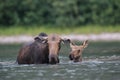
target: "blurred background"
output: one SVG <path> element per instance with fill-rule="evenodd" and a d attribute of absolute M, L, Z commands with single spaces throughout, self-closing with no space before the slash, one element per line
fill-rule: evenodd
<path fill-rule="evenodd" d="M 30 35 L 35 35 L 39 33 L 39 32 L 54 33 L 66 34 L 75 33 L 79 34 L 81 33 L 85 34 L 92 33 L 113 32 L 120 32 L 120 0 L 0 0 L 0 35 L 19 35 L 23 34 Z"/>

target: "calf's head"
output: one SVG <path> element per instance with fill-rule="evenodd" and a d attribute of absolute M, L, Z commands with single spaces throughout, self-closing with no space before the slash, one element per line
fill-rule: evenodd
<path fill-rule="evenodd" d="M 84 41 L 81 46 L 80 44 L 79 46 L 74 44 L 70 41 L 71 52 L 70 52 L 69 56 L 70 60 L 73 60 L 75 62 L 81 62 L 82 60 L 82 53 L 84 49 L 85 48 L 86 48 L 88 44 L 88 40 Z"/>

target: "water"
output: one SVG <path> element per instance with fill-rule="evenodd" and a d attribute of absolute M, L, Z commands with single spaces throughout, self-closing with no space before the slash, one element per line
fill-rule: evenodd
<path fill-rule="evenodd" d="M 120 46 L 119 42 L 93 42 L 95 43 L 91 43 L 87 49 L 83 52 L 83 62 L 81 62 L 75 63 L 69 60 L 68 55 L 69 51 L 69 47 L 65 46 L 61 49 L 59 59 L 60 57 L 60 63 L 55 65 L 42 64 L 36 65 L 35 64 L 29 65 L 19 65 L 15 63 L 17 53 L 21 45 L 17 44 L 9 44 L 3 45 L 5 44 L 0 45 L 0 80 L 120 80 Z"/>
<path fill-rule="evenodd" d="M 67 80 L 98 80 L 120 80 L 120 62 L 118 61 L 105 61 L 91 60 L 87 60 L 89 61 L 84 61 L 81 63 L 75 63 L 68 61 L 64 62 L 60 62 L 60 64 L 54 65 L 45 65 L 47 64 L 41 65 L 20 65 L 14 64 L 14 61 L 2 62 L 0 64 L 0 75 L 1 79 L 0 80 L 62 80 L 60 79 Z M 61 58 L 62 60 L 62 57 Z"/>

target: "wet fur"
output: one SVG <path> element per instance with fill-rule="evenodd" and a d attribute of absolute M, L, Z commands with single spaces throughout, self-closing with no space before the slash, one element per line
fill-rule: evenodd
<path fill-rule="evenodd" d="M 54 64 L 59 63 L 59 57 L 58 59 L 59 53 L 59 52 L 61 45 L 60 47 L 61 39 L 59 36 L 60 35 L 54 34 L 52 34 L 48 36 L 48 40 L 49 52 L 50 50 L 49 55 L 49 62 L 50 64 Z"/>
<path fill-rule="evenodd" d="M 40 64 L 49 63 L 49 59 L 48 58 L 49 52 L 47 43 L 41 43 L 37 41 L 33 42 L 32 44 L 23 46 L 19 52 L 19 54 L 17 58 L 18 65 L 19 64 Z"/>
<path fill-rule="evenodd" d="M 39 36 L 38 36 L 34 38 L 34 42 L 30 44 L 25 45 L 21 48 L 17 57 L 17 63 L 20 64 L 40 64 L 49 63 L 49 58 L 48 60 L 49 53 L 48 44 L 47 43 L 43 43 L 43 39 L 41 39 L 39 38 L 45 37 L 48 35 L 45 33 L 40 33 Z"/>
<path fill-rule="evenodd" d="M 70 41 L 69 40 L 70 43 L 71 51 L 69 55 L 69 59 L 74 61 L 75 62 L 81 62 L 82 60 L 82 53 L 84 49 L 85 48 L 86 48 L 88 44 L 88 40 L 84 41 L 82 45 L 78 45 L 80 46 L 74 44 Z"/>

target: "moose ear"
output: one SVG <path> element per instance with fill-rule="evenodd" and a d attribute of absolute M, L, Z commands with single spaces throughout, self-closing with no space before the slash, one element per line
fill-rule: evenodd
<path fill-rule="evenodd" d="M 40 38 L 39 37 L 35 37 L 34 40 L 40 40 Z"/>
<path fill-rule="evenodd" d="M 41 41 L 46 40 L 47 40 L 47 37 L 38 36 L 33 39 L 35 40 L 43 40 Z"/>
<path fill-rule="evenodd" d="M 70 43 L 72 41 L 69 39 L 65 39 L 66 42 Z"/>
<path fill-rule="evenodd" d="M 71 41 L 70 42 L 70 46 L 73 50 L 74 49 L 76 45 Z"/>
<path fill-rule="evenodd" d="M 72 40 L 68 39 L 64 38 L 66 39 L 62 39 L 60 40 L 64 43 L 70 43 L 71 41 Z"/>
<path fill-rule="evenodd" d="M 42 43 L 47 43 L 47 40 L 43 40 Z"/>
<path fill-rule="evenodd" d="M 62 39 L 60 40 L 63 45 L 65 43 L 64 40 L 64 39 Z"/>
<path fill-rule="evenodd" d="M 38 36 L 33 39 L 35 40 L 43 40 L 43 38 L 44 37 Z"/>
<path fill-rule="evenodd" d="M 82 47 L 86 48 L 88 45 L 88 40 L 84 41 L 82 45 L 84 46 Z"/>

